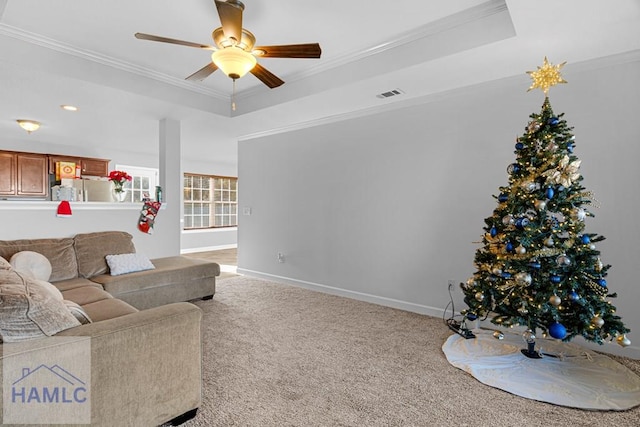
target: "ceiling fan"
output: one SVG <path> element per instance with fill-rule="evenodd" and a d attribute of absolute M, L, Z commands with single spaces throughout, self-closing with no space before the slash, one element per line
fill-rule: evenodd
<path fill-rule="evenodd" d="M 212 61 L 199 70 L 187 77 L 186 80 L 195 81 L 201 81 L 220 68 L 226 75 L 235 81 L 249 72 L 255 76 L 271 89 L 276 88 L 285 82 L 258 63 L 256 57 L 275 58 L 320 58 L 321 50 L 319 43 L 266 46 L 255 46 L 255 36 L 249 31 L 242 27 L 242 18 L 245 4 L 238 0 L 214 0 L 222 26 L 212 31 L 212 37 L 216 47 L 202 44 L 136 32 L 135 37 L 140 39 L 180 45 L 213 51 L 212 56 Z"/>

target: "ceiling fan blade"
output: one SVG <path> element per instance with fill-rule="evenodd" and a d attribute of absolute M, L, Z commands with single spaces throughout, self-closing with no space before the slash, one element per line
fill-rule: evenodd
<path fill-rule="evenodd" d="M 233 42 L 234 44 L 240 42 L 242 38 L 242 20 L 244 7 L 243 3 L 237 0 L 231 0 L 223 1 L 215 0 L 216 5 L 221 24 L 225 37 Z"/>
<path fill-rule="evenodd" d="M 307 44 L 279 45 L 273 46 L 260 46 L 254 47 L 253 52 L 256 56 L 262 57 L 285 58 L 320 58 L 321 54 L 321 49 L 319 43 L 309 43 Z"/>
<path fill-rule="evenodd" d="M 201 81 L 217 70 L 218 68 L 212 61 L 205 66 L 191 75 L 184 80 L 195 81 Z"/>
<path fill-rule="evenodd" d="M 284 84 L 284 81 L 279 78 L 258 63 L 249 71 L 271 89 L 272 89 Z"/>
<path fill-rule="evenodd" d="M 152 35 L 143 33 L 135 33 L 135 36 L 137 39 L 154 41 L 180 45 L 185 46 L 203 49 L 212 50 L 217 50 L 213 46 L 184 41 L 165 37 Z"/>

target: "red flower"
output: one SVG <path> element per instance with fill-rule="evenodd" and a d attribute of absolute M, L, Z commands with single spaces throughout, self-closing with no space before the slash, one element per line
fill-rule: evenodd
<path fill-rule="evenodd" d="M 131 181 L 132 177 L 124 171 L 123 171 L 114 170 L 109 173 L 109 180 L 112 181 L 122 184 L 126 181 Z"/>

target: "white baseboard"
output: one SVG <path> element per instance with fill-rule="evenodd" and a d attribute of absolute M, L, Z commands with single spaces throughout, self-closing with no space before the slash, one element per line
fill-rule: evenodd
<path fill-rule="evenodd" d="M 341 296 L 371 303 L 421 314 L 437 317 L 443 317 L 444 309 L 423 305 L 408 302 L 380 296 L 343 289 L 311 282 L 250 270 L 238 268 L 237 272 L 242 275 L 274 281 L 334 295 Z"/>
<path fill-rule="evenodd" d="M 212 251 L 228 249 L 237 248 L 237 244 L 228 244 L 226 245 L 210 246 L 204 247 L 181 249 L 179 253 L 183 254 L 201 252 Z"/>
<path fill-rule="evenodd" d="M 246 269 L 238 268 L 236 273 L 251 277 L 274 281 L 330 294 L 349 298 L 407 311 L 437 317 L 442 317 L 445 312 L 445 308 L 439 308 L 363 293 L 296 279 Z M 621 347 L 615 342 L 607 342 L 602 345 L 586 341 L 581 337 L 576 337 L 572 342 L 594 351 L 626 357 L 633 359 L 640 360 L 640 347 L 636 346 L 630 346 L 625 348 Z M 487 320 L 476 325 L 489 329 L 500 329 L 494 325 Z"/>

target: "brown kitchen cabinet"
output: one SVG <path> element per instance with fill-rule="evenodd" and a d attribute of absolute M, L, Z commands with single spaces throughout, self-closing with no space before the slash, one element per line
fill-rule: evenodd
<path fill-rule="evenodd" d="M 16 196 L 16 159 L 17 157 L 16 153 L 0 152 L 0 196 Z"/>
<path fill-rule="evenodd" d="M 81 167 L 81 175 L 86 176 L 97 176 L 104 177 L 108 176 L 109 160 L 105 159 L 90 158 L 58 155 L 48 155 L 49 161 L 48 165 L 50 174 L 55 174 L 55 164 L 58 162 L 72 162 Z"/>
<path fill-rule="evenodd" d="M 45 198 L 48 194 L 47 156 L 43 154 L 8 152 L 0 152 L 0 196 L 8 196 L 31 197 Z"/>
<path fill-rule="evenodd" d="M 104 177 L 108 176 L 109 170 L 109 160 L 102 159 L 88 158 L 81 158 L 81 172 L 83 176 L 99 176 Z"/>

